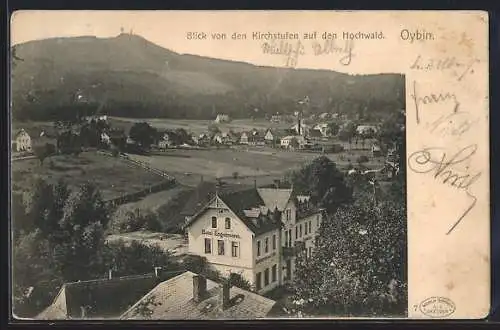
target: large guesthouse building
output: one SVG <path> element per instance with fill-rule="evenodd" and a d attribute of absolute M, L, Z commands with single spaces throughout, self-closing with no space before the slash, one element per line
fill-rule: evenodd
<path fill-rule="evenodd" d="M 323 212 L 309 203 L 309 197 L 296 195 L 292 189 L 272 188 L 254 188 L 230 192 L 216 191 L 196 213 L 188 217 L 186 225 L 190 253 L 205 257 L 210 264 L 223 275 L 237 273 L 250 282 L 258 293 L 263 293 L 293 280 L 296 254 L 301 252 L 310 255 L 314 252 L 315 236 L 321 224 Z"/>

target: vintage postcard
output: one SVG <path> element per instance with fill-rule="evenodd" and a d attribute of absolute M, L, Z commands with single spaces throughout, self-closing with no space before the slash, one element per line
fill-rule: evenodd
<path fill-rule="evenodd" d="M 487 317 L 490 306 L 488 13 L 475 11 L 17 11 L 11 18 L 11 100 L 12 314 L 18 319 L 59 320 L 115 319 L 132 320 L 303 318 L 364 318 L 475 319 Z"/>

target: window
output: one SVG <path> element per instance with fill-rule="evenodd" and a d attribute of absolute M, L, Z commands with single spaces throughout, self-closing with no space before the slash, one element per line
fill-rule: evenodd
<path fill-rule="evenodd" d="M 269 284 L 269 268 L 267 268 L 266 270 L 265 268 L 264 275 L 264 286 L 270 285 Z"/>
<path fill-rule="evenodd" d="M 257 241 L 257 256 L 260 256 L 261 254 L 261 242 L 259 241 Z"/>
<path fill-rule="evenodd" d="M 211 254 L 211 239 L 207 238 L 205 238 L 205 253 L 207 254 Z"/>
<path fill-rule="evenodd" d="M 260 272 L 256 274 L 256 289 L 257 291 L 261 289 L 262 288 L 261 283 L 261 274 Z"/>
<path fill-rule="evenodd" d="M 230 218 L 225 218 L 225 229 L 231 229 L 231 223 Z"/>
<path fill-rule="evenodd" d="M 307 235 L 308 229 L 307 222 L 306 222 L 304 230 L 304 235 Z"/>
<path fill-rule="evenodd" d="M 272 244 L 273 246 L 273 250 L 276 250 L 276 235 L 273 235 L 273 240 Z"/>
<path fill-rule="evenodd" d="M 308 224 L 309 224 L 309 233 L 313 232 L 312 231 L 312 221 L 310 220 Z"/>
<path fill-rule="evenodd" d="M 264 247 L 265 253 L 268 253 L 269 249 L 269 238 L 267 237 L 266 236 L 265 241 Z"/>
<path fill-rule="evenodd" d="M 239 252 L 238 250 L 239 246 L 238 242 L 231 242 L 232 257 L 238 257 L 238 252 Z"/>
<path fill-rule="evenodd" d="M 285 247 L 288 247 L 288 230 L 286 230 L 285 233 Z"/>
<path fill-rule="evenodd" d="M 272 282 L 276 282 L 277 280 L 277 265 L 273 265 L 272 268 Z"/>
<path fill-rule="evenodd" d="M 300 224 L 299 231 L 299 236 L 302 237 L 302 224 Z"/>
<path fill-rule="evenodd" d="M 289 221 L 290 219 L 290 217 L 291 213 L 289 209 L 286 209 L 285 212 L 286 216 L 286 220 Z"/>
<path fill-rule="evenodd" d="M 295 238 L 298 239 L 298 226 L 296 226 L 295 229 Z"/>
<path fill-rule="evenodd" d="M 288 246 L 291 247 L 292 247 L 292 231 L 290 228 L 288 231 L 288 240 L 289 238 Z"/>
<path fill-rule="evenodd" d="M 225 254 L 224 247 L 224 241 L 222 240 L 218 240 L 218 255 L 223 255 Z"/>
<path fill-rule="evenodd" d="M 213 228 L 217 228 L 217 219 L 216 217 L 212 217 L 211 220 L 211 227 Z"/>
<path fill-rule="evenodd" d="M 309 247 L 308 250 L 309 250 L 308 253 L 309 257 L 313 256 L 312 255 L 312 247 Z"/>

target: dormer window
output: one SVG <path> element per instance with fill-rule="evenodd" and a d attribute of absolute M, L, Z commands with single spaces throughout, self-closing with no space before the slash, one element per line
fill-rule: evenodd
<path fill-rule="evenodd" d="M 231 222 L 230 218 L 225 218 L 225 229 L 231 229 Z"/>
<path fill-rule="evenodd" d="M 211 228 L 216 229 L 217 227 L 217 217 L 212 217 L 211 220 Z"/>

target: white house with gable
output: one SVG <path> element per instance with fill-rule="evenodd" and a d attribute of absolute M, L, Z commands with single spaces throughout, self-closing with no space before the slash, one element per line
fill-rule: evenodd
<path fill-rule="evenodd" d="M 295 200 L 292 189 L 264 188 L 254 188 L 240 191 L 222 194 L 218 193 L 186 223 L 190 253 L 205 257 L 208 263 L 223 274 L 238 273 L 252 285 L 258 293 L 264 293 L 292 280 L 295 272 L 295 259 L 298 253 L 312 254 L 314 250 L 314 239 L 322 220 L 322 210 L 313 207 L 307 202 Z"/>

